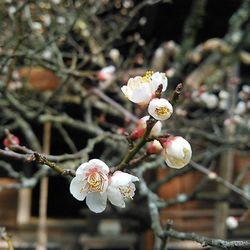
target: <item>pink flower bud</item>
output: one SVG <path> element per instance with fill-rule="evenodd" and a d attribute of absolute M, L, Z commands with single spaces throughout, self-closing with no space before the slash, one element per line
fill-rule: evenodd
<path fill-rule="evenodd" d="M 150 142 L 147 148 L 147 153 L 150 154 L 157 154 L 161 152 L 163 148 L 162 149 L 161 143 L 157 140 L 152 141 L 154 142 Z"/>
<path fill-rule="evenodd" d="M 4 146 L 8 148 L 15 145 L 20 145 L 20 141 L 18 137 L 14 135 L 9 135 L 11 136 L 7 136 L 4 140 L 3 142 Z"/>

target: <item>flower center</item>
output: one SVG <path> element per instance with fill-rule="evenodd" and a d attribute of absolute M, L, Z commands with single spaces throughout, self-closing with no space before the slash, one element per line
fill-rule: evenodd
<path fill-rule="evenodd" d="M 160 117 L 164 117 L 165 116 L 169 113 L 169 109 L 166 107 L 158 107 L 156 108 L 155 109 L 155 113 Z"/>
<path fill-rule="evenodd" d="M 133 183 L 131 183 L 125 186 L 120 186 L 119 189 L 123 197 L 123 198 L 128 199 L 133 199 L 135 188 L 135 187 Z"/>
<path fill-rule="evenodd" d="M 103 187 L 103 177 L 97 172 L 93 172 L 95 173 L 92 173 L 88 176 L 87 181 L 87 187 L 88 191 L 91 191 L 98 192 L 102 191 Z"/>
<path fill-rule="evenodd" d="M 151 71 L 147 71 L 146 73 L 142 78 L 143 81 L 145 82 L 149 82 L 150 78 L 153 74 L 155 72 Z"/>

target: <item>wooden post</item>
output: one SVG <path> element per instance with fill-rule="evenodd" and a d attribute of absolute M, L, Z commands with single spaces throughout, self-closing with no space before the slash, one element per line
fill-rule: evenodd
<path fill-rule="evenodd" d="M 226 219 L 229 215 L 229 211 L 230 207 L 227 201 L 222 202 L 218 202 L 215 207 L 215 227 L 214 231 L 216 237 L 223 239 L 227 239 L 227 228 L 225 223 Z M 219 175 L 224 179 L 230 182 L 232 181 L 234 166 L 234 152 L 232 148 L 221 155 L 219 170 Z M 228 118 L 232 118 L 234 112 L 236 101 L 237 92 L 236 91 L 236 85 L 232 82 L 238 74 L 238 68 L 236 64 L 233 68 L 228 68 L 228 88 L 230 96 L 230 101 L 228 111 Z M 229 139 L 234 137 L 235 133 L 235 123 L 230 123 L 229 125 L 225 126 L 224 131 L 224 136 Z M 230 191 L 223 185 L 218 185 L 218 192 L 222 194 L 226 194 Z"/>
<path fill-rule="evenodd" d="M 49 180 L 47 176 L 41 179 L 40 188 L 39 212 L 39 216 L 38 235 L 38 243 L 36 249 L 37 250 L 46 250 L 47 248 L 47 241 L 48 243 L 47 234 L 47 215 L 48 195 L 48 190 Z M 47 121 L 44 125 L 43 149 L 44 153 L 49 154 L 50 150 L 51 130 L 51 123 Z"/>
<path fill-rule="evenodd" d="M 23 188 L 18 191 L 18 198 L 17 217 L 17 224 L 22 225 L 20 224 L 25 224 L 29 223 L 31 215 L 31 209 L 32 193 L 32 189 L 30 188 Z"/>

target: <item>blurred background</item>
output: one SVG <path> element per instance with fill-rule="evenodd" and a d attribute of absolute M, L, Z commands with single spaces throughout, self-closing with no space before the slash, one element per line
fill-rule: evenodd
<path fill-rule="evenodd" d="M 0 138 L 1 143 L 0 160 L 0 227 L 5 227 L 13 242 L 15 249 L 149 249 L 157 249 L 157 237 L 151 227 L 151 219 L 146 196 L 139 185 L 134 200 L 127 205 L 126 209 L 118 209 L 109 205 L 104 213 L 96 215 L 87 209 L 85 203 L 75 200 L 69 192 L 69 178 L 60 176 L 44 166 L 19 159 L 7 152 L 27 153 L 10 147 L 9 135 L 15 143 L 35 151 L 46 153 L 56 162 L 66 169 L 76 169 L 81 163 L 93 158 L 100 158 L 111 166 L 118 164 L 127 150 L 127 142 L 124 133 L 133 131 L 140 117 L 146 115 L 145 108 L 133 104 L 124 97 L 120 89 L 131 76 L 143 75 L 149 70 L 164 72 L 168 78 L 168 91 L 164 95 L 169 98 L 178 84 L 183 82 L 183 88 L 172 118 L 165 123 L 163 130 L 187 138 L 193 148 L 193 160 L 189 166 L 180 170 L 172 170 L 166 167 L 160 155 L 151 155 L 136 168 L 144 183 L 158 198 L 159 219 L 163 224 L 169 220 L 173 220 L 173 227 L 184 232 L 194 232 L 206 236 L 225 239 L 249 239 L 250 233 L 250 76 L 250 2 L 246 0 L 164 0 L 49 0 L 1 0 L 0 5 Z M 202 249 L 201 245 L 192 241 L 181 241 L 170 238 L 167 249 Z M 8 249 L 6 241 L 2 236 L 0 249 Z"/>

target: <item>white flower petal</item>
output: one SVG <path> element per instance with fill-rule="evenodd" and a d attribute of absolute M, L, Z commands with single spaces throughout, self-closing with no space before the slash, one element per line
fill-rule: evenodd
<path fill-rule="evenodd" d="M 89 165 L 87 161 L 86 163 L 81 164 L 76 171 L 76 175 L 81 175 L 85 174 L 86 170 L 88 170 Z"/>
<path fill-rule="evenodd" d="M 83 184 L 84 186 L 83 182 L 75 177 L 74 177 L 71 182 L 70 185 L 70 192 L 76 199 L 81 201 L 84 200 L 87 194 L 87 192 L 85 192 L 82 190 Z"/>
<path fill-rule="evenodd" d="M 161 121 L 160 121 L 156 122 L 156 123 L 153 127 L 150 133 L 150 136 L 156 136 L 160 135 L 162 129 L 162 125 Z"/>
<path fill-rule="evenodd" d="M 102 161 L 98 159 L 93 159 L 89 161 L 89 164 L 92 168 L 95 167 L 102 172 L 106 174 L 110 173 L 109 172 L 109 167 Z"/>
<path fill-rule="evenodd" d="M 145 103 L 149 102 L 152 97 L 152 94 L 150 90 L 149 85 L 148 83 L 144 84 L 143 84 L 132 92 L 130 97 L 127 98 L 131 99 L 129 100 L 135 103 Z"/>
<path fill-rule="evenodd" d="M 127 185 L 131 182 L 139 181 L 139 178 L 130 174 L 122 172 L 123 171 L 116 171 L 110 179 L 110 185 L 115 186 L 123 186 Z"/>
<path fill-rule="evenodd" d="M 120 207 L 124 208 L 125 207 L 125 203 L 123 199 L 122 195 L 118 188 L 111 186 L 110 185 L 107 191 L 109 201 L 114 205 Z"/>
<path fill-rule="evenodd" d="M 98 192 L 91 192 L 90 194 L 89 192 L 86 198 L 86 203 L 89 209 L 94 212 L 96 213 L 100 213 L 104 211 L 106 207 L 107 198 L 107 194 L 105 193 L 102 194 Z"/>
<path fill-rule="evenodd" d="M 163 86 L 162 92 L 163 92 L 167 89 L 168 83 L 167 77 L 166 77 L 165 73 L 155 72 L 151 77 L 151 85 L 152 91 L 156 91 L 160 84 L 164 85 Z"/>

